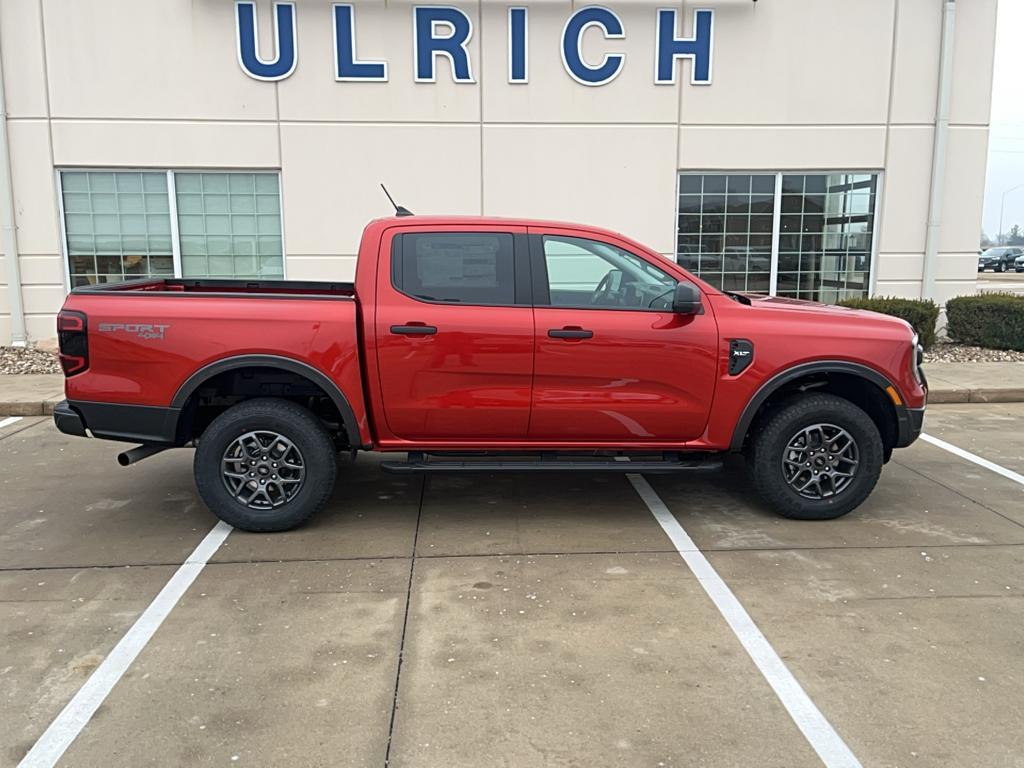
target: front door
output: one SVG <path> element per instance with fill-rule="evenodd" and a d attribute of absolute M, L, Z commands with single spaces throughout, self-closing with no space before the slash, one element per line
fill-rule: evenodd
<path fill-rule="evenodd" d="M 525 228 L 506 227 L 499 230 L 463 225 L 440 232 L 407 228 L 384 240 L 378 266 L 375 328 L 380 384 L 385 419 L 391 434 L 400 439 L 485 441 L 522 440 L 527 436 L 533 368 L 533 311 L 530 305 L 529 261 Z"/>
<path fill-rule="evenodd" d="M 707 422 L 716 380 L 718 333 L 712 313 L 684 316 L 670 312 L 677 278 L 657 265 L 656 256 L 644 258 L 627 250 L 625 243 L 583 238 L 553 229 L 541 231 L 530 229 L 535 301 L 536 351 L 533 404 L 529 435 L 534 440 L 570 440 L 619 443 L 682 442 L 699 438 Z"/>

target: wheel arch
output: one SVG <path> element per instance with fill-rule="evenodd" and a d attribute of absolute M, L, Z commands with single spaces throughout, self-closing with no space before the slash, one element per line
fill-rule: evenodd
<path fill-rule="evenodd" d="M 888 454 L 892 448 L 901 444 L 911 424 L 908 409 L 902 405 L 896 405 L 886 391 L 890 387 L 899 392 L 887 377 L 866 365 L 843 360 L 827 360 L 800 364 L 777 373 L 757 390 L 742 412 L 733 433 L 729 450 L 738 451 L 743 448 L 751 429 L 760 417 L 772 408 L 773 396 L 808 389 L 829 391 L 844 397 L 865 410 L 878 427 Z M 857 398 L 858 388 L 864 399 Z"/>
<path fill-rule="evenodd" d="M 345 434 L 351 446 L 361 445 L 357 419 L 348 399 L 335 382 L 320 370 L 306 363 L 279 355 L 251 354 L 224 358 L 205 365 L 190 376 L 180 385 L 169 406 L 179 412 L 179 429 L 185 409 L 191 398 L 203 385 L 218 376 L 227 372 L 249 368 L 273 369 L 293 374 L 305 379 L 322 390 L 338 410 Z"/>

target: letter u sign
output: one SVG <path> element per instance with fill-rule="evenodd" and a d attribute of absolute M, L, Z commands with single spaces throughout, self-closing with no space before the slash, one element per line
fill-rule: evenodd
<path fill-rule="evenodd" d="M 297 65 L 297 44 L 294 2 L 274 2 L 274 41 L 275 59 L 265 59 L 260 56 L 259 49 L 258 23 L 255 3 L 250 1 L 236 2 L 237 53 L 239 64 L 248 75 L 258 80 L 275 81 L 282 80 L 291 75 Z"/>

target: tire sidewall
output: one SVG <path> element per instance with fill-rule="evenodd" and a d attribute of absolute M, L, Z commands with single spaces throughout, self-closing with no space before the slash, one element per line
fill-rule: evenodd
<path fill-rule="evenodd" d="M 238 528 L 254 531 L 278 531 L 294 527 L 305 521 L 323 505 L 333 486 L 335 473 L 335 457 L 329 436 L 314 416 L 305 409 L 287 401 L 246 401 L 224 412 L 204 432 L 197 447 L 194 462 L 195 479 L 201 496 L 214 513 L 224 521 Z M 278 507 L 263 510 L 251 508 L 235 499 L 225 486 L 221 474 L 221 461 L 226 450 L 239 436 L 254 430 L 274 431 L 292 441 L 302 455 L 306 473 L 303 485 L 294 497 Z"/>

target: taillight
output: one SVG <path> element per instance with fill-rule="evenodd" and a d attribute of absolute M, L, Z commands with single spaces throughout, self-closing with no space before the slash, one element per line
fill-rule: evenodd
<path fill-rule="evenodd" d="M 57 319 L 57 326 L 60 352 L 59 357 L 65 376 L 70 376 L 83 372 L 89 368 L 87 322 L 87 316 L 83 313 L 70 310 L 60 310 Z"/>

